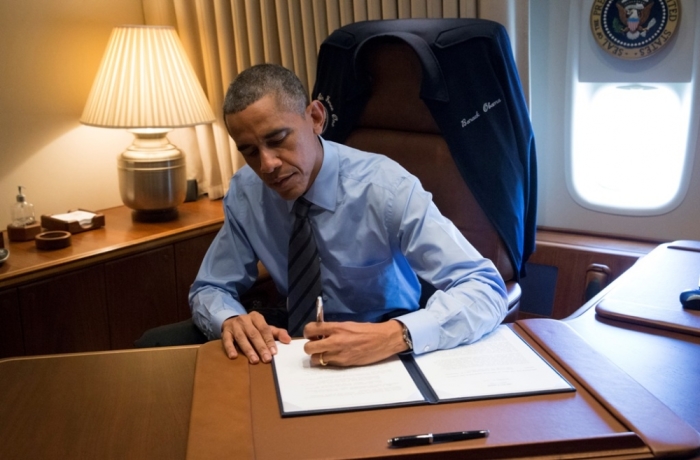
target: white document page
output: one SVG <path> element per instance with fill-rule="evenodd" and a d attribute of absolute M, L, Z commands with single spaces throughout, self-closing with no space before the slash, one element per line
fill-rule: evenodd
<path fill-rule="evenodd" d="M 294 340 L 289 344 L 277 343 L 278 352 L 273 358 L 279 391 L 284 413 L 330 410 L 344 408 L 352 408 L 424 401 L 423 397 L 402 363 L 397 357 L 367 366 L 344 368 L 329 366 L 311 366 L 309 357 L 302 349 L 307 340 Z"/>
<path fill-rule="evenodd" d="M 452 349 L 415 356 L 416 363 L 440 400 L 460 399 L 542 392 L 571 389 L 571 385 L 552 368 L 532 349 L 507 326 L 501 325 L 493 332 L 473 344 L 465 345 Z"/>

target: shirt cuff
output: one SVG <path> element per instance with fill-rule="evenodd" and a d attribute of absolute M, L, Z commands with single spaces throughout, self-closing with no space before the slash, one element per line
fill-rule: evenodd
<path fill-rule="evenodd" d="M 247 313 L 242 305 L 234 300 L 230 295 L 224 295 L 219 291 L 215 289 L 205 289 L 193 295 L 191 299 L 193 318 L 204 334 L 211 340 L 221 338 L 221 328 L 224 321 L 231 317 L 241 315 Z"/>
<path fill-rule="evenodd" d="M 394 318 L 404 324 L 410 333 L 413 344 L 413 352 L 418 355 L 432 351 L 437 350 L 439 343 L 439 334 L 440 326 L 433 316 L 426 311 L 422 309 L 402 316 Z"/>
<path fill-rule="evenodd" d="M 212 333 L 216 339 L 220 339 L 222 334 L 222 328 L 223 322 L 232 317 L 241 315 L 240 313 L 234 310 L 227 309 L 222 309 L 212 314 L 211 319 L 212 329 Z"/>

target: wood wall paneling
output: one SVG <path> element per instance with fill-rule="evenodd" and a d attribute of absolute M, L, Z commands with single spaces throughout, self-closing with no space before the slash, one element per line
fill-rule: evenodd
<path fill-rule="evenodd" d="M 535 253 L 530 257 L 529 262 L 546 266 L 557 267 L 557 277 L 551 317 L 557 319 L 566 318 L 585 303 L 587 270 L 593 264 L 600 264 L 610 268 L 609 284 L 634 264 L 642 254 L 606 252 L 592 249 L 584 246 L 561 246 L 538 242 Z M 537 316 L 522 312 L 520 318 Z M 523 296 L 528 294 L 524 291 Z"/>

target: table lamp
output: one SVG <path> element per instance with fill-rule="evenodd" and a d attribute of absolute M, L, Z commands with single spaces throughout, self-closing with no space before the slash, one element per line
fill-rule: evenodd
<path fill-rule="evenodd" d="M 177 205 L 184 202 L 186 191 L 185 160 L 183 153 L 168 141 L 167 134 L 171 129 L 213 122 L 215 117 L 174 28 L 167 26 L 129 26 L 116 27 L 113 31 L 82 115 L 79 122 L 90 126 L 128 129 L 135 136 L 133 144 L 118 156 L 118 172 L 121 198 L 125 205 L 134 210 L 133 219 L 140 221 L 162 221 L 177 218 Z"/>

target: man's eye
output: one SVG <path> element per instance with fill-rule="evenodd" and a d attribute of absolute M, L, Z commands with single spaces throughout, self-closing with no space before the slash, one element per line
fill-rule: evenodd
<path fill-rule="evenodd" d="M 283 131 L 283 133 L 278 134 L 268 140 L 268 144 L 274 146 L 279 145 L 284 142 L 284 141 L 287 137 L 287 133 Z"/>
<path fill-rule="evenodd" d="M 245 148 L 243 149 L 239 149 L 239 152 L 245 157 L 254 157 L 257 153 L 258 150 L 254 148 Z"/>

